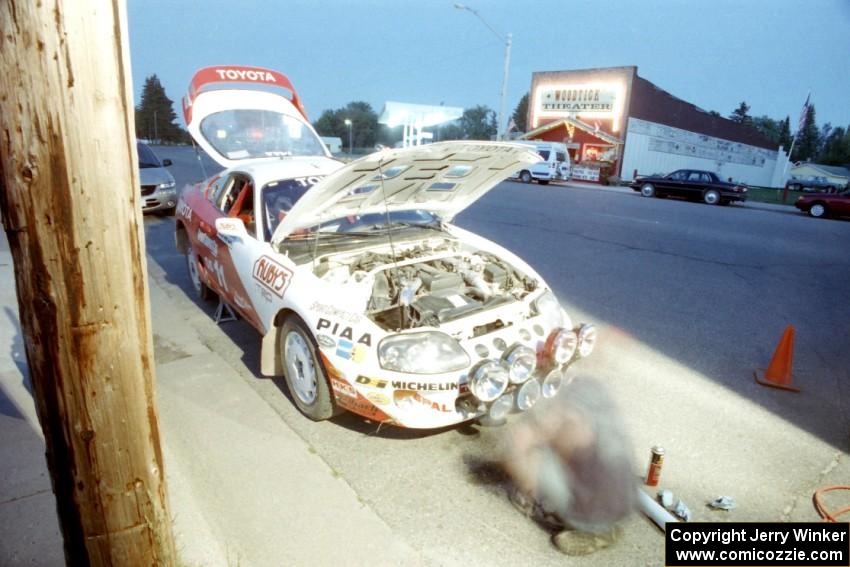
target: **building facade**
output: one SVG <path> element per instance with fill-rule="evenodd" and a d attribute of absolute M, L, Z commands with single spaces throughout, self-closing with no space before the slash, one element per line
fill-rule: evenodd
<path fill-rule="evenodd" d="M 787 169 L 787 158 L 784 152 L 754 128 L 705 111 L 668 93 L 637 74 L 637 66 L 533 73 L 529 102 L 529 132 L 523 137 L 566 143 L 572 160 L 574 180 L 603 181 L 612 174 L 628 181 L 639 175 L 665 174 L 683 168 L 708 170 L 717 173 L 721 178 L 761 186 L 782 186 Z"/>

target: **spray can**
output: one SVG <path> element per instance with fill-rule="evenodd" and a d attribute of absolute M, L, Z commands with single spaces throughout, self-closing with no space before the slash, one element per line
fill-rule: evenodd
<path fill-rule="evenodd" d="M 664 459 L 665 450 L 660 446 L 656 445 L 651 450 L 651 457 L 645 481 L 646 486 L 657 486 L 659 481 Z"/>

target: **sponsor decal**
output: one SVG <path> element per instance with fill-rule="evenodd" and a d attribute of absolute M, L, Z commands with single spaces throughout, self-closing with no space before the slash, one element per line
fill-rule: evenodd
<path fill-rule="evenodd" d="M 352 398 L 357 398 L 358 394 L 350 384 L 341 379 L 331 376 L 330 380 L 332 388 L 336 394 L 338 394 Z"/>
<path fill-rule="evenodd" d="M 324 176 L 310 176 L 308 177 L 302 177 L 296 178 L 293 180 L 303 187 L 311 187 L 315 184 L 319 182 Z"/>
<path fill-rule="evenodd" d="M 345 388 L 346 386 L 351 389 L 340 393 L 336 398 L 337 403 L 344 408 L 368 419 L 372 419 L 379 422 L 384 422 L 390 419 L 382 410 L 378 408 L 371 402 L 355 391 L 334 366 L 325 354 L 320 352 L 321 358 L 331 380 L 332 387 L 336 393 L 336 390 L 333 385 L 334 381 L 340 382 L 341 387 Z M 354 397 L 349 395 L 353 391 Z"/>
<path fill-rule="evenodd" d="M 330 334 L 335 336 L 339 339 L 346 339 L 350 342 L 354 342 L 354 332 L 352 327 L 342 325 L 337 322 L 332 322 L 329 320 L 321 317 L 318 321 L 316 329 L 319 330 L 327 329 Z M 371 346 L 371 337 L 370 333 L 361 333 L 355 342 L 358 344 L 362 344 L 366 346 Z"/>
<path fill-rule="evenodd" d="M 390 401 L 389 397 L 382 393 L 378 392 L 370 392 L 366 394 L 366 398 L 373 403 L 380 405 L 389 405 Z"/>
<path fill-rule="evenodd" d="M 279 298 L 283 298 L 284 294 L 292 276 L 292 272 L 268 256 L 263 255 L 254 262 L 252 277 L 265 288 Z"/>
<path fill-rule="evenodd" d="M 224 231 L 239 231 L 239 223 L 233 220 L 227 219 L 221 219 L 215 224 L 219 232 Z"/>
<path fill-rule="evenodd" d="M 345 311 L 330 305 L 315 302 L 311 305 L 310 310 L 322 315 L 333 318 L 342 320 L 354 324 L 359 323 L 362 318 L 362 314 Z"/>
<path fill-rule="evenodd" d="M 415 401 L 434 410 L 444 412 L 454 412 L 454 408 L 446 405 L 442 403 L 430 400 L 424 397 L 418 393 L 414 393 L 413 398 Z"/>
<path fill-rule="evenodd" d="M 273 301 L 273 297 L 271 293 L 263 286 L 259 283 L 255 281 L 255 285 L 262 298 L 266 301 L 270 303 Z"/>
<path fill-rule="evenodd" d="M 265 82 L 276 83 L 274 76 L 268 72 L 251 70 L 235 69 L 215 69 L 215 73 L 223 80 L 238 81 L 246 81 Z"/>
<path fill-rule="evenodd" d="M 206 263 L 207 271 L 215 276 L 219 284 L 220 289 L 226 292 L 229 292 L 224 272 L 223 265 L 215 259 L 209 259 Z"/>
<path fill-rule="evenodd" d="M 459 384 L 454 382 L 440 383 L 426 383 L 407 381 L 392 381 L 392 387 L 395 389 L 419 391 L 448 391 L 459 390 Z"/>
<path fill-rule="evenodd" d="M 340 338 L 337 342 L 337 346 L 336 355 L 340 357 L 356 363 L 360 363 L 365 359 L 366 353 L 366 348 L 359 344 L 356 345 L 348 340 Z"/>
<path fill-rule="evenodd" d="M 327 335 L 323 334 L 317 334 L 316 337 L 318 343 L 321 347 L 328 348 L 336 348 L 336 341 L 331 337 Z"/>
<path fill-rule="evenodd" d="M 198 241 L 206 248 L 208 249 L 213 256 L 217 256 L 218 250 L 217 242 L 204 232 L 199 229 L 196 236 Z"/>
<path fill-rule="evenodd" d="M 178 204 L 177 211 L 178 216 L 184 217 L 187 221 L 191 222 L 193 214 L 193 212 L 186 202 L 181 199 Z"/>
<path fill-rule="evenodd" d="M 388 382 L 384 380 L 375 379 L 360 375 L 354 381 L 359 384 L 364 385 L 375 388 L 384 388 L 387 386 Z"/>

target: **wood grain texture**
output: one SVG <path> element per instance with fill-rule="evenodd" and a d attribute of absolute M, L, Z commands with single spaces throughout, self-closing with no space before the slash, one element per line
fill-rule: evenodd
<path fill-rule="evenodd" d="M 174 565 L 174 554 L 155 404 L 153 356 L 137 166 L 125 7 L 121 1 L 0 0 L 0 209 L 14 260 L 21 323 L 39 419 L 46 439 L 47 455 L 69 564 L 120 565 Z"/>

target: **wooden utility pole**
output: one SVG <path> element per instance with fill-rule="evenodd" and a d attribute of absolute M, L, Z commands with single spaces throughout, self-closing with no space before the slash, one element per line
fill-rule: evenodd
<path fill-rule="evenodd" d="M 175 561 L 155 404 L 153 356 L 135 142 L 126 17 L 123 1 L 57 0 L 0 0 L 0 209 L 14 260 L 21 323 L 38 416 L 46 439 L 46 453 L 69 565 L 173 565 Z"/>

